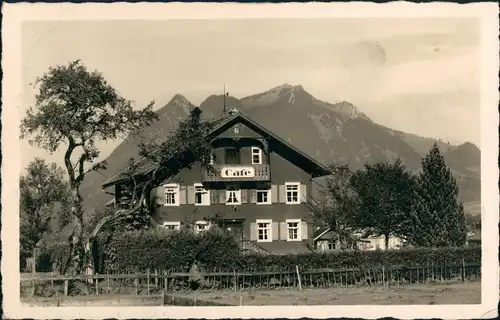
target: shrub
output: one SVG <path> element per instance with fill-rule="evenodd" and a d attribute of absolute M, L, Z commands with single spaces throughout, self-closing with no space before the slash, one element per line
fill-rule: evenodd
<path fill-rule="evenodd" d="M 298 265 L 302 270 L 328 268 L 371 268 L 396 266 L 409 267 L 456 264 L 481 262 L 481 247 L 443 248 L 405 248 L 400 250 L 380 251 L 345 251 L 329 253 L 316 253 L 281 255 L 241 254 L 238 245 L 231 236 L 219 230 L 211 230 L 200 235 L 195 234 L 187 229 L 175 232 L 170 232 L 163 230 L 155 230 L 123 233 L 115 237 L 109 247 L 116 253 L 115 261 L 107 266 L 114 272 L 128 272 L 152 270 L 167 270 L 188 272 L 195 260 L 203 271 L 225 272 L 242 271 L 258 271 L 277 272 L 287 270 L 294 270 Z"/>
<path fill-rule="evenodd" d="M 239 246 L 231 235 L 216 229 L 209 230 L 201 234 L 197 234 L 189 229 L 184 229 L 174 232 L 162 229 L 151 229 L 153 230 L 131 231 L 115 235 L 105 249 L 107 253 L 104 261 L 107 271 L 120 272 L 143 272 L 149 269 L 172 270 L 188 272 L 193 263 L 197 262 L 202 267 L 207 266 L 220 269 L 234 264 L 239 254 Z"/>
<path fill-rule="evenodd" d="M 328 253 L 319 253 L 313 252 L 304 254 L 278 255 L 250 254 L 241 254 L 239 246 L 232 236 L 218 229 L 212 229 L 198 235 L 188 228 L 177 231 L 170 231 L 163 229 L 151 229 L 139 231 L 131 231 L 120 233 L 114 233 L 110 239 L 98 238 L 98 273 L 124 273 L 168 270 L 180 272 L 188 272 L 195 262 L 201 271 L 220 272 L 246 271 L 251 272 L 263 271 L 270 272 L 293 271 L 297 265 L 302 270 L 329 268 L 358 268 L 405 267 L 460 265 L 464 262 L 469 263 L 481 263 L 481 247 L 441 248 L 404 248 L 399 250 L 381 251 L 344 251 Z M 55 243 L 45 247 L 43 253 L 47 261 L 54 262 L 55 268 L 60 268 L 68 253 L 68 243 Z"/>
<path fill-rule="evenodd" d="M 54 242 L 45 242 L 40 248 L 40 254 L 37 260 L 37 269 L 41 272 L 45 272 L 54 271 L 61 272 L 66 261 L 68 257 L 70 248 L 68 242 Z"/>

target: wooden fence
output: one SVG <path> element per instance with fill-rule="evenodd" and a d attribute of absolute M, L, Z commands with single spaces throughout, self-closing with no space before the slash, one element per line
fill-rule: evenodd
<path fill-rule="evenodd" d="M 159 271 L 129 274 L 66 275 L 55 275 L 51 273 L 35 274 L 21 273 L 21 294 L 25 296 L 82 295 L 123 294 L 148 295 L 163 292 L 170 292 L 230 290 L 259 289 L 290 288 L 317 288 L 389 285 L 398 285 L 422 283 L 452 281 L 466 282 L 481 279 L 481 267 L 480 263 L 472 264 L 463 263 L 458 265 L 411 267 L 386 267 L 363 269 L 358 268 L 334 269 L 329 268 L 310 270 L 302 270 L 297 266 L 292 270 L 283 270 L 272 272 L 204 272 L 195 274 L 191 273 Z"/>

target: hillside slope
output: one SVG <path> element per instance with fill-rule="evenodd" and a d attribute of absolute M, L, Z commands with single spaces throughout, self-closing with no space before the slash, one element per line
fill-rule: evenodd
<path fill-rule="evenodd" d="M 326 164 L 347 164 L 353 169 L 361 169 L 365 163 L 402 159 L 412 171 L 419 171 L 421 158 L 433 144 L 435 140 L 395 130 L 376 124 L 349 102 L 329 103 L 316 99 L 301 87 L 285 84 L 268 91 L 239 99 L 220 95 L 212 95 L 200 104 L 203 120 L 222 116 L 223 103 L 225 99 L 227 108 L 237 108 L 261 124 L 315 158 Z M 179 120 L 185 118 L 194 106 L 184 96 L 176 95 L 167 105 L 157 111 L 161 120 L 142 131 L 141 136 L 127 139 L 116 148 L 108 158 L 108 170 L 102 173 L 92 173 L 86 178 L 82 187 L 87 210 L 91 213 L 95 210 L 102 210 L 105 202 L 111 198 L 101 190 L 100 185 L 108 178 L 125 168 L 130 158 L 136 156 L 140 137 L 165 136 L 175 127 Z M 459 146 L 453 146 L 441 141 L 436 141 L 459 181 L 461 201 L 480 201 L 480 150 L 469 142 Z"/>

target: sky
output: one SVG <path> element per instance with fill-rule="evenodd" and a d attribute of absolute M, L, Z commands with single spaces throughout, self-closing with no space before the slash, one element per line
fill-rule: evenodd
<path fill-rule="evenodd" d="M 461 18 L 335 18 L 323 19 L 173 20 L 153 21 L 149 20 L 69 21 L 24 22 L 22 31 L 23 75 L 23 104 L 19 109 L 21 119 L 29 106 L 33 105 L 36 92 L 31 83 L 51 66 L 65 64 L 79 58 L 91 70 L 98 70 L 126 98 L 134 101 L 139 109 L 152 100 L 156 100 L 156 108 L 162 107 L 178 92 L 197 105 L 211 94 L 222 94 L 224 88 L 237 98 L 261 92 L 283 84 L 300 85 L 318 99 L 331 102 L 349 101 L 374 121 L 388 127 L 423 136 L 437 138 L 457 144 L 469 141 L 480 146 L 480 32 L 478 20 Z M 26 141 L 21 141 L 21 167 L 25 168 L 35 156 L 62 163 L 62 150 L 52 155 L 30 146 Z M 101 157 L 106 157 L 119 142 L 101 144 Z"/>

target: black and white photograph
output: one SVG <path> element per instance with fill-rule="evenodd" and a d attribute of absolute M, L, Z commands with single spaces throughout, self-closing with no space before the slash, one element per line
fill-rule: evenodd
<path fill-rule="evenodd" d="M 495 316 L 499 297 L 498 258 L 499 233 L 498 170 L 498 6 L 485 4 L 278 4 L 117 4 L 5 5 L 3 14 L 12 31 L 4 30 L 2 145 L 2 268 L 6 316 L 38 318 L 111 317 L 227 318 L 232 317 L 320 317 L 343 316 L 369 317 L 454 318 Z"/>

